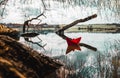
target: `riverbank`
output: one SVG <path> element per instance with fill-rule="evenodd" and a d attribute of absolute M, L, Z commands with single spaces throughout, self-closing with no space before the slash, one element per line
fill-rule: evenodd
<path fill-rule="evenodd" d="M 114 24 L 95 24 L 81 25 L 76 25 L 73 27 L 72 27 L 65 31 L 66 32 L 70 33 L 73 32 L 82 32 L 97 33 L 120 33 L 120 24 L 112 23 Z M 59 29 L 65 26 L 64 24 L 60 25 L 52 25 L 44 24 L 36 25 L 30 24 L 29 31 L 29 32 L 33 32 L 34 31 L 39 33 L 46 34 L 52 32 L 54 32 Z M 22 29 L 23 25 L 21 24 L 4 24 L 7 26 L 11 28 L 19 30 L 21 33 L 22 31 Z"/>

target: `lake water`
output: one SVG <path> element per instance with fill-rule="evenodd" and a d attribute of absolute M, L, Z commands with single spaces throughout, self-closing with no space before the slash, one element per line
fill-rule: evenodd
<path fill-rule="evenodd" d="M 98 77 L 98 72 L 96 75 L 96 70 L 97 72 L 99 68 L 98 61 L 100 59 L 101 59 L 101 64 L 103 67 L 106 66 L 110 68 L 111 68 L 109 59 L 110 60 L 113 57 L 117 55 L 117 52 L 120 52 L 120 34 L 104 33 L 66 33 L 64 34 L 71 38 L 75 38 L 82 37 L 81 41 L 79 42 L 88 44 L 97 48 L 97 51 L 93 51 L 84 47 L 81 47 L 81 51 L 75 50 L 75 51 L 70 53 L 66 55 L 67 44 L 65 40 L 64 40 L 60 37 L 54 33 L 49 33 L 45 35 L 44 34 L 40 34 L 38 37 L 42 39 L 42 41 L 43 42 L 39 43 L 43 45 L 47 43 L 47 45 L 45 47 L 46 52 L 41 48 L 39 46 L 35 45 L 25 42 L 23 38 L 20 39 L 20 42 L 30 45 L 30 46 L 46 55 L 60 60 L 64 62 L 68 67 L 73 66 L 71 67 L 75 69 L 78 77 L 80 73 L 81 74 L 84 75 L 86 71 L 87 77 L 85 78 L 91 78 L 96 77 L 97 74 L 97 78 L 101 78 L 100 77 L 100 76 Z M 35 38 L 30 39 L 34 41 L 34 42 L 38 42 L 40 40 L 37 37 Z M 98 55 L 100 55 L 102 56 L 102 60 L 101 58 L 98 58 Z M 81 63 L 82 61 L 83 65 L 81 67 Z M 92 77 L 91 75 L 92 73 Z M 102 65 L 103 64 L 105 65 Z"/>

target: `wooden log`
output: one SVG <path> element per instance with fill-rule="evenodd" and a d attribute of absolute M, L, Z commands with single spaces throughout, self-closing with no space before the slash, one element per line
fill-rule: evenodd
<path fill-rule="evenodd" d="M 4 25 L 0 25 L 0 35 L 6 35 L 13 38 L 13 39 L 18 40 L 19 40 L 20 36 L 20 32 L 17 30 L 11 29 L 13 28 L 8 28 L 8 27 Z"/>
<path fill-rule="evenodd" d="M 41 53 L 39 53 L 31 48 L 28 47 L 7 36 L 3 35 L 0 35 L 0 70 L 1 68 L 0 72 L 0 76 L 2 76 L 2 78 L 4 78 L 5 75 L 5 78 L 25 78 L 23 77 L 28 78 L 44 78 L 49 74 L 54 72 L 62 66 L 63 66 L 63 64 L 49 57 L 44 55 Z M 51 77 L 49 78 L 53 78 L 55 77 Z M 4 71 L 2 69 L 3 67 Z M 10 72 L 12 73 L 9 73 Z M 9 76 L 11 77 L 8 77 Z"/>

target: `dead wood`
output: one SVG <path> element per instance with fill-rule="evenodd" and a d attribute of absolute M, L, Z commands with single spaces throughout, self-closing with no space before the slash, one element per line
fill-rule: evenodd
<path fill-rule="evenodd" d="M 0 76 L 4 76 L 2 77 L 4 78 L 5 74 L 7 77 L 5 78 L 10 78 L 7 76 L 12 76 L 10 77 L 14 78 L 14 76 L 20 77 L 20 78 L 24 77 L 29 78 L 29 77 L 34 78 L 44 78 L 49 74 L 54 72 L 62 66 L 64 66 L 61 63 L 51 58 L 40 53 L 39 53 L 31 48 L 28 47 L 7 36 L 1 35 L 0 36 Z"/>
<path fill-rule="evenodd" d="M 72 27 L 79 23 L 84 22 L 85 22 L 92 19 L 97 17 L 97 15 L 95 14 L 92 15 L 87 17 L 83 19 L 80 19 L 76 20 L 73 22 L 67 25 L 66 25 L 62 28 L 56 31 L 56 34 L 60 36 L 62 38 L 66 40 L 67 36 L 65 34 L 64 36 L 64 31 L 71 27 Z M 83 46 L 94 51 L 97 51 L 97 48 L 94 47 L 84 43 L 79 43 L 80 46 Z M 69 37 L 68 36 L 68 38 L 69 38 Z"/>

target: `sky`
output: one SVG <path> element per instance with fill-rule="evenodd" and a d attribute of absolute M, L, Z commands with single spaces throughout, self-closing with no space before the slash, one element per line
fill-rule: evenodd
<path fill-rule="evenodd" d="M 106 11 L 102 9 L 100 10 L 99 11 L 97 7 L 93 7 L 79 6 L 70 6 L 66 8 L 63 8 L 62 4 L 61 4 L 58 2 L 49 1 L 48 3 L 46 0 L 45 4 L 47 5 L 47 9 L 44 15 L 47 17 L 41 17 L 42 23 L 55 24 L 68 24 L 78 19 L 81 19 L 93 14 L 97 14 L 98 15 L 97 18 L 91 20 L 84 23 L 85 24 L 93 24 L 110 23 L 120 23 L 120 22 L 119 18 L 114 17 L 114 13 L 110 10 L 109 9 Z M 5 14 L 7 15 L 4 15 L 4 16 L 0 18 L 0 22 L 3 23 L 24 23 L 24 21 L 29 19 L 33 17 L 35 17 L 43 11 L 43 7 L 40 1 L 39 0 L 35 0 L 37 1 L 32 0 L 33 2 L 28 3 L 24 4 L 18 0 L 9 0 L 6 7 Z M 32 21 L 32 23 L 37 23 L 40 21 L 38 20 L 34 20 L 36 21 Z M 50 4 L 50 7 L 48 7 L 49 6 Z"/>

